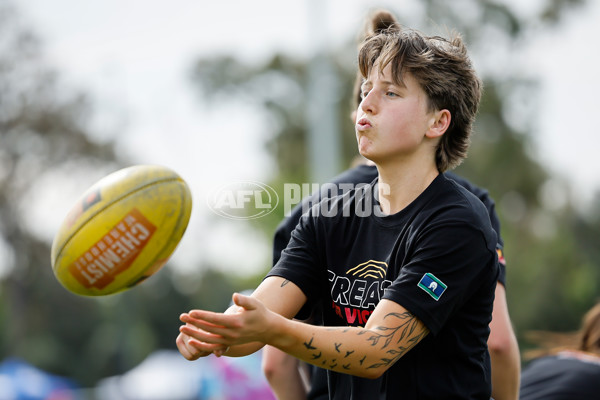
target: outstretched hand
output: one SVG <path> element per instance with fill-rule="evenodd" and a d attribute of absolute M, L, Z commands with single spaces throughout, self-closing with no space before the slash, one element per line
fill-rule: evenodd
<path fill-rule="evenodd" d="M 224 313 L 218 313 L 201 310 L 193 310 L 180 316 L 180 320 L 186 324 L 180 327 L 180 333 L 176 341 L 177 346 L 181 354 L 188 360 L 194 360 L 213 353 L 219 356 L 226 352 L 229 347 L 254 342 L 267 343 L 269 331 L 269 325 L 276 315 L 270 311 L 256 298 L 235 293 L 232 298 L 234 305 Z"/>

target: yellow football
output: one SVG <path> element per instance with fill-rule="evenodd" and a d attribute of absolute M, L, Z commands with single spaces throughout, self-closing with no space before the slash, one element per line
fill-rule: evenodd
<path fill-rule="evenodd" d="M 51 253 L 52 268 L 57 279 L 65 288 L 77 294 L 87 296 L 99 296 L 111 294 L 131 288 L 158 271 L 168 260 L 181 240 L 190 219 L 192 206 L 191 194 L 187 184 L 178 174 L 166 167 L 154 165 L 137 165 L 117 171 L 103 178 L 88 189 L 71 209 L 61 225 L 53 241 Z"/>

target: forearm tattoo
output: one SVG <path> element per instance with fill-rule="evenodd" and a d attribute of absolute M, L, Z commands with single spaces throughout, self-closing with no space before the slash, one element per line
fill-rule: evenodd
<path fill-rule="evenodd" d="M 377 368 L 383 366 L 389 366 L 393 364 L 420 341 L 428 332 L 425 328 L 417 329 L 419 326 L 417 319 L 409 312 L 405 312 L 401 314 L 397 313 L 391 313 L 385 316 L 384 320 L 388 318 L 393 318 L 398 321 L 398 325 L 394 327 L 377 327 L 376 330 L 381 331 L 381 334 L 373 334 L 367 339 L 374 346 L 378 345 L 381 341 L 383 342 L 381 348 L 385 349 L 392 345 L 387 351 L 388 357 L 381 358 L 380 362 L 368 366 L 367 368 Z"/>
<path fill-rule="evenodd" d="M 324 351 L 314 344 L 314 336 L 304 343 L 304 347 L 310 352 L 309 360 L 316 364 L 328 369 L 346 372 L 353 367 L 370 369 L 391 366 L 429 333 L 428 329 L 419 324 L 415 316 L 409 312 L 402 313 L 389 313 L 383 319 L 390 322 L 385 326 L 378 326 L 369 330 L 365 329 L 358 331 L 357 336 L 367 335 L 366 340 L 372 348 L 377 348 L 385 351 L 385 355 L 376 360 L 367 360 L 368 354 L 361 354 L 355 349 L 345 347 L 344 336 L 350 329 L 346 328 L 333 328 L 341 333 L 340 342 L 334 342 L 332 350 L 338 357 L 327 360 L 324 355 Z"/>

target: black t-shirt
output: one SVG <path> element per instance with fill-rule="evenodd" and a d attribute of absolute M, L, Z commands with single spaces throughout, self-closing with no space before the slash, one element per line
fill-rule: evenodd
<path fill-rule="evenodd" d="M 268 275 L 283 276 L 295 283 L 307 296 L 309 304 L 320 307 L 324 326 L 363 326 L 381 298 L 389 299 L 405 307 L 424 323 L 432 333 L 399 360 L 379 379 L 371 380 L 329 371 L 330 399 L 361 399 L 377 397 L 381 399 L 438 399 L 442 398 L 489 399 L 491 390 L 490 365 L 487 343 L 495 287 L 498 276 L 496 249 L 497 240 L 485 207 L 474 195 L 441 173 L 423 193 L 398 214 L 383 216 L 377 200 L 376 181 L 340 196 L 323 200 L 303 215 L 280 259 Z"/>
<path fill-rule="evenodd" d="M 341 173 L 324 186 L 316 193 L 303 199 L 299 204 L 292 209 L 289 215 L 284 218 L 277 228 L 274 236 L 273 249 L 273 265 L 276 264 L 289 241 L 291 234 L 302 214 L 306 212 L 313 205 L 325 198 L 345 193 L 355 186 L 371 183 L 378 175 L 377 168 L 373 165 L 359 165 Z M 500 271 L 498 281 L 506 287 L 506 271 L 503 253 L 503 242 L 500 232 L 500 222 L 495 210 L 495 204 L 489 195 L 488 191 L 474 185 L 467 180 L 451 172 L 445 172 L 446 177 L 454 180 L 479 198 L 487 208 L 492 226 L 497 233 L 498 242 L 497 249 Z M 312 400 L 328 398 L 328 390 L 325 370 L 311 365 L 311 384 L 307 399 Z M 305 319 L 312 315 L 313 323 L 319 324 L 320 313 L 311 312 L 306 306 L 297 318 Z"/>
<path fill-rule="evenodd" d="M 600 398 L 600 357 L 577 352 L 562 352 L 556 355 L 544 357 L 532 361 L 523 371 L 521 377 L 520 400 L 587 400 Z"/>

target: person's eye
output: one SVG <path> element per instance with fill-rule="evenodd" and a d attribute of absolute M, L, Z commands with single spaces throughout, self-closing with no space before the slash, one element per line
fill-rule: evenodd
<path fill-rule="evenodd" d="M 369 91 L 370 90 L 364 90 L 362 91 L 361 92 L 361 99 L 363 99 L 368 95 Z"/>
<path fill-rule="evenodd" d="M 391 91 L 387 91 L 386 94 L 386 96 L 391 97 L 397 97 L 400 96 L 396 93 Z"/>

